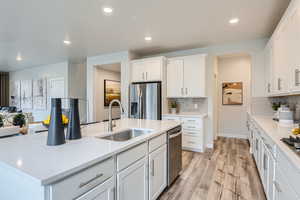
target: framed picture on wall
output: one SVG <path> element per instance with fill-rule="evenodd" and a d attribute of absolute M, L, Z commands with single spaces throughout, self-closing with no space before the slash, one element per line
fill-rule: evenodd
<path fill-rule="evenodd" d="M 121 100 L 121 88 L 120 81 L 110 80 L 104 80 L 104 106 L 109 106 L 110 102 L 115 99 Z M 114 104 L 113 106 L 115 106 Z"/>
<path fill-rule="evenodd" d="M 222 83 L 222 104 L 225 105 L 242 105 L 243 103 L 243 83 L 241 82 L 224 82 L 226 83 Z"/>

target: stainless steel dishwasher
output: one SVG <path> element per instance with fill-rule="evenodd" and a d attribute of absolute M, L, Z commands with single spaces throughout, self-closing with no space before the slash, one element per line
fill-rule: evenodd
<path fill-rule="evenodd" d="M 168 186 L 170 186 L 175 180 L 179 175 L 180 172 L 182 168 L 182 127 L 180 126 L 178 126 L 174 128 L 168 131 L 167 130 L 168 142 Z"/>

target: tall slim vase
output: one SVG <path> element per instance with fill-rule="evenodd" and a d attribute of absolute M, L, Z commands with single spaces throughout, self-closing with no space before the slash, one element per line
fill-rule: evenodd
<path fill-rule="evenodd" d="M 79 107 L 78 103 L 79 103 L 78 99 L 71 98 L 70 101 L 70 105 L 69 120 L 67 132 L 67 139 L 72 140 L 76 139 L 80 139 L 82 137 L 81 134 L 80 122 L 79 111 Z"/>
<path fill-rule="evenodd" d="M 61 99 L 59 98 L 52 98 L 51 101 L 51 107 L 50 124 L 48 130 L 47 146 L 53 146 L 60 145 L 65 143 L 65 139 L 64 128 L 62 120 L 62 114 Z"/>

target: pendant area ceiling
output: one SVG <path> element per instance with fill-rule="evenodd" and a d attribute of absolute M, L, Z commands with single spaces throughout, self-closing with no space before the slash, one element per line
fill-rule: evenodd
<path fill-rule="evenodd" d="M 85 57 L 120 51 L 131 50 L 141 54 L 149 54 L 189 48 L 202 47 L 210 45 L 230 43 L 270 36 L 288 5 L 290 0 L 157 0 L 39 0 L 9 0 L 1 2 L 0 11 L 0 71 L 10 71 L 45 64 L 60 62 L 69 59 L 80 59 Z M 102 10 L 105 5 L 114 9 L 111 16 L 104 15 Z M 240 20 L 237 25 L 229 25 L 228 21 L 237 16 Z M 153 41 L 147 42 L 143 39 L 147 36 L 151 36 Z M 69 46 L 64 44 L 64 40 L 72 41 Z M 16 60 L 17 56 L 21 57 L 21 61 Z"/>

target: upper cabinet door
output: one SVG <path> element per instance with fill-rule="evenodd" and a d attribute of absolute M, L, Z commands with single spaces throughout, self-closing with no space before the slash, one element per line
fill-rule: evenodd
<path fill-rule="evenodd" d="M 140 82 L 159 81 L 163 81 L 163 73 L 162 75 L 164 62 L 164 57 L 153 57 L 155 58 L 150 58 L 138 60 L 135 60 L 131 62 L 131 82 Z"/>
<path fill-rule="evenodd" d="M 162 66 L 163 64 L 161 59 L 155 59 L 151 60 L 150 59 L 147 63 L 146 61 L 146 66 L 145 75 L 146 81 L 161 81 L 162 79 Z"/>
<path fill-rule="evenodd" d="M 291 72 L 290 77 L 291 75 L 291 81 L 290 85 L 292 91 L 296 91 L 299 92 L 300 90 L 300 58 L 299 54 L 300 48 L 300 9 L 296 9 L 298 10 L 295 10 L 291 17 L 289 21 L 289 51 Z"/>
<path fill-rule="evenodd" d="M 206 56 L 204 55 L 192 55 L 194 56 L 189 56 L 185 57 L 184 62 L 184 96 L 187 97 L 204 97 L 206 96 L 205 91 L 205 60 Z"/>
<path fill-rule="evenodd" d="M 182 97 L 184 93 L 183 79 L 184 67 L 184 63 L 183 59 L 169 59 L 167 63 L 167 97 Z"/>
<path fill-rule="evenodd" d="M 266 83 L 265 87 L 266 95 L 267 96 L 271 95 L 273 90 L 272 78 L 273 78 L 272 61 L 272 53 L 273 51 L 272 42 L 269 42 L 264 51 L 265 61 L 265 67 Z"/>
<path fill-rule="evenodd" d="M 146 67 L 146 62 L 132 62 L 131 65 L 131 81 L 134 82 L 139 82 L 146 81 L 146 77 L 145 73 Z"/>

